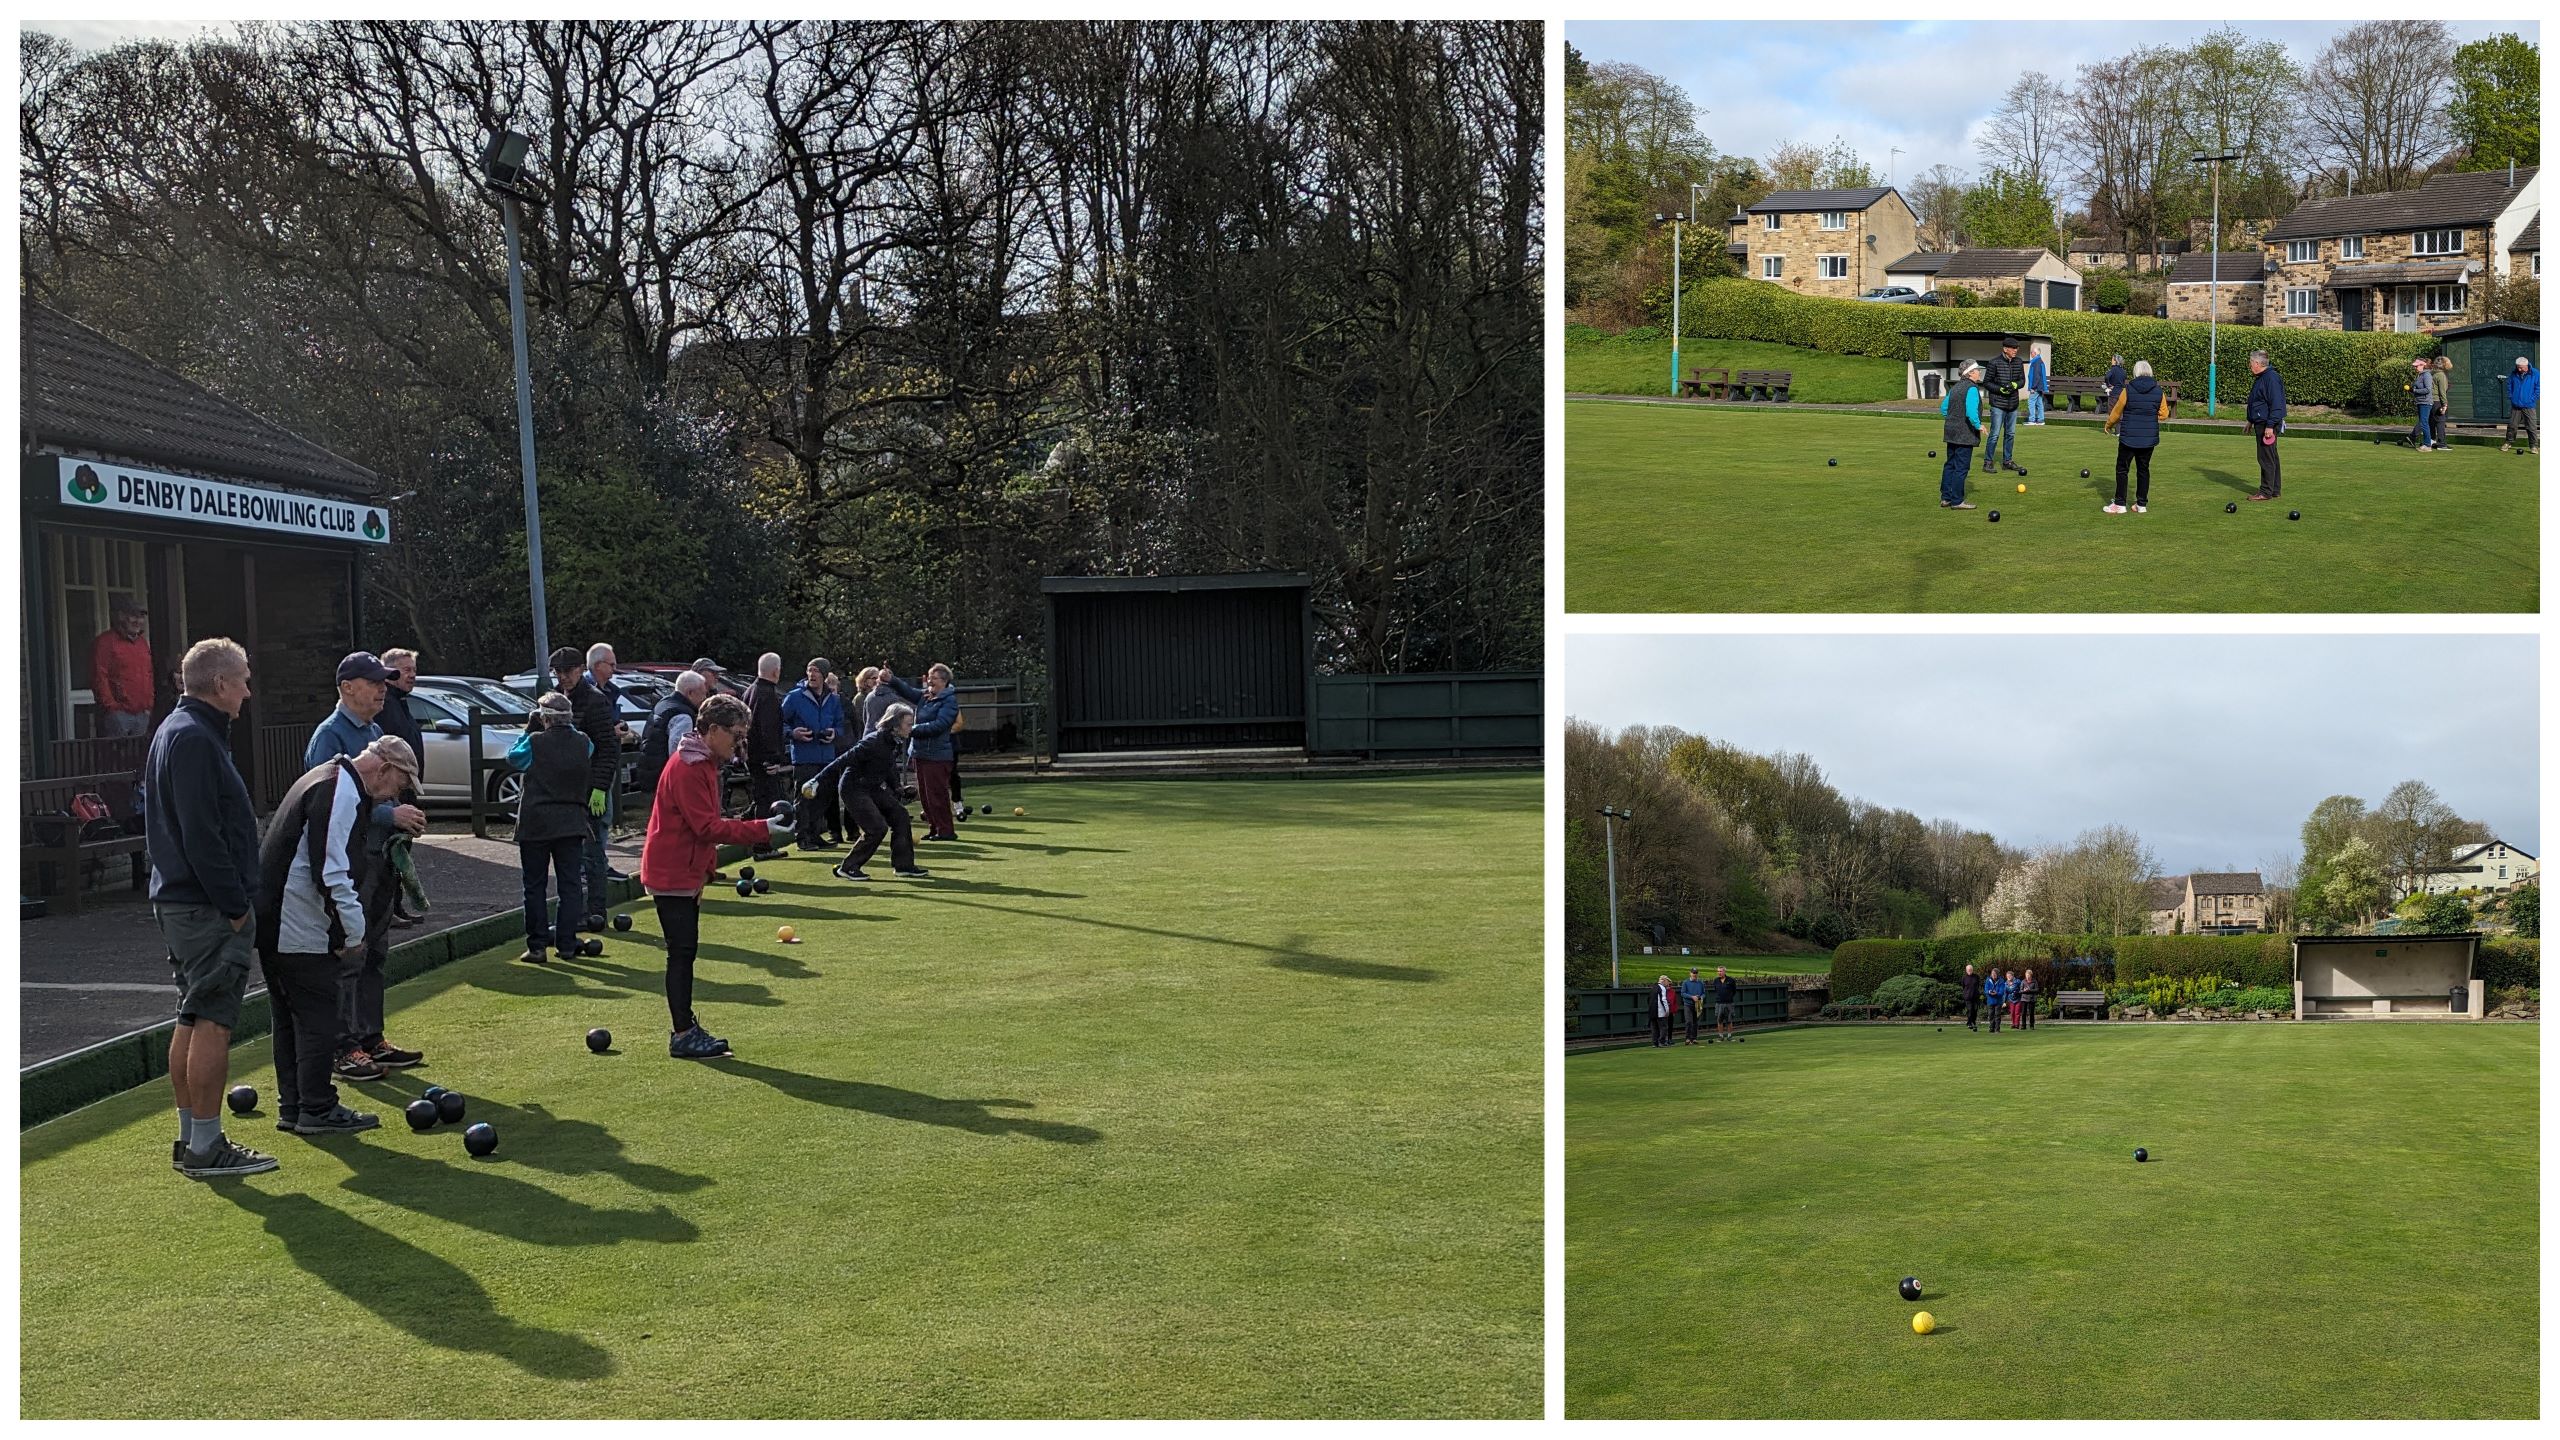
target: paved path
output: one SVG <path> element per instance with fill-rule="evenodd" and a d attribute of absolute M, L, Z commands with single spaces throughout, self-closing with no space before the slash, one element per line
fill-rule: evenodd
<path fill-rule="evenodd" d="M 114 890 L 91 897 L 77 916 L 53 915 L 21 923 L 21 1065 L 25 1067 L 171 1018 L 175 995 L 165 949 L 147 904 L 123 886 L 120 876 Z M 394 944 L 519 907 L 522 894 L 517 852 L 511 841 L 475 839 L 466 832 L 458 835 L 432 833 L 416 846 L 417 864 L 434 908 L 424 925 L 394 932 Z M 641 832 L 634 828 L 611 847 L 617 869 L 636 870 Z"/>

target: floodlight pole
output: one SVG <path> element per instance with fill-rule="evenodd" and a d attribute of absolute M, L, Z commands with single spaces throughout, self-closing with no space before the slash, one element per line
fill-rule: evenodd
<path fill-rule="evenodd" d="M 484 181 L 500 203 L 508 261 L 509 299 L 523 497 L 527 535 L 531 617 L 535 657 L 532 669 L 538 679 L 549 671 L 550 652 L 537 483 L 526 319 L 524 304 L 516 187 L 525 140 L 508 132 L 500 132 L 484 159 Z M 501 176 L 498 156 L 511 140 L 517 143 L 515 153 L 505 164 L 515 166 L 515 173 Z"/>
<path fill-rule="evenodd" d="M 2216 412 L 2218 383 L 2218 262 L 2220 238 L 2219 221 L 2219 176 L 2223 162 L 2239 158 L 2237 151 L 2222 154 L 2194 156 L 2191 163 L 2210 165 L 2212 180 L 2212 232 L 2209 237 L 2208 368 L 2207 413 L 2210 419 Z"/>
<path fill-rule="evenodd" d="M 1620 951 L 1618 905 L 1615 878 L 1614 843 L 1614 819 L 1632 819 L 1632 812 L 1621 807 L 1603 806 L 1600 812 L 1604 818 L 1604 835 L 1606 844 L 1611 952 L 1611 986 L 1616 989 L 1620 983 Z"/>
<path fill-rule="evenodd" d="M 1674 333 L 1671 354 L 1670 396 L 1676 400 L 1680 393 L 1681 271 L 1681 226 L 1684 216 L 1677 212 L 1666 217 L 1658 214 L 1656 218 L 1658 223 L 1667 219 L 1671 227 L 1674 253 L 1673 313 Z"/>

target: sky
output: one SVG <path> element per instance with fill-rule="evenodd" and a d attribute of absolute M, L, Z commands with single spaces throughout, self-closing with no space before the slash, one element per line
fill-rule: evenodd
<path fill-rule="evenodd" d="M 1790 139 L 1826 149 L 1836 134 L 1893 183 L 1901 184 L 1941 162 L 1970 175 L 1981 167 L 1971 139 L 2018 74 L 2036 68 L 2068 84 L 2081 64 L 2115 57 L 2143 44 L 2186 44 L 2219 26 L 2210 21 L 2130 22 L 1833 21 L 1822 23 L 1620 22 L 1568 23 L 1566 37 L 1590 62 L 1631 62 L 1677 83 L 1702 111 L 1699 128 L 1720 152 L 1762 158 Z M 2330 37 L 2356 22 L 2232 22 L 2251 37 L 2280 40 L 2307 67 Z M 2530 21 L 2447 21 L 2458 44 L 2506 31 L 2538 42 L 2538 25 Z"/>
<path fill-rule="evenodd" d="M 2343 792 L 2376 804 L 2401 779 L 2424 779 L 2459 813 L 2539 856 L 2536 645 L 2532 636 L 1821 636 L 1572 636 L 1565 657 L 1567 714 L 1613 731 L 1637 724 L 1667 725 L 1760 752 L 1806 752 L 1845 796 L 1987 831 L 2012 846 L 2066 841 L 2096 824 L 2124 823 L 2144 838 L 2166 873 L 2259 867 L 2298 852 L 2300 824 L 2318 800 Z"/>

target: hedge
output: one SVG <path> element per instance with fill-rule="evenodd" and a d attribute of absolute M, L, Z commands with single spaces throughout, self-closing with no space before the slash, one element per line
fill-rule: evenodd
<path fill-rule="evenodd" d="M 1834 353 L 1911 360 L 1921 352 L 1909 332 L 1937 329 L 2012 330 L 2052 335 L 2056 376 L 2103 376 L 2114 353 L 2151 362 L 2159 379 L 2177 381 L 2189 402 L 2204 398 L 2209 327 L 2204 323 L 2096 313 L 1996 307 L 1968 308 L 1959 320 L 1926 308 L 1801 296 L 1764 281 L 1721 278 L 1692 285 L 1683 309 L 1683 330 L 1694 335 L 1797 345 Z M 2408 397 L 2382 378 L 2388 371 L 2405 380 L 2411 359 L 2435 353 L 2433 337 L 2389 332 L 2339 333 L 2279 327 L 2232 326 L 2220 339 L 2220 402 L 2235 406 L 2244 403 L 2251 381 L 2245 354 L 2262 347 L 2281 376 L 2290 402 L 2407 413 Z"/>
<path fill-rule="evenodd" d="M 2133 984 L 2152 979 L 2193 979 L 2216 975 L 2235 987 L 2266 986 L 2290 991 L 2292 983 L 2291 937 L 2286 935 L 2070 936 L 1990 932 L 1932 940 L 1856 940 L 1839 946 L 1832 955 L 1832 996 L 1872 995 L 1893 975 L 1914 974 L 1951 982 L 1967 963 L 1981 964 L 1990 956 L 2004 964 L 2061 973 L 2066 983 Z M 2538 940 L 2499 936 L 2483 938 L 2478 969 L 2488 985 L 2539 987 Z"/>

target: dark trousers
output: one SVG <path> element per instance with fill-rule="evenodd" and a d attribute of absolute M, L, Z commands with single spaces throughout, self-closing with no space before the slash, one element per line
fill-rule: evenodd
<path fill-rule="evenodd" d="M 519 848 L 528 949 L 539 951 L 551 946 L 564 956 L 576 954 L 580 924 L 585 915 L 585 837 L 574 835 L 546 841 L 519 841 Z M 546 898 L 547 882 L 556 873 L 559 905 L 547 935 L 544 922 L 551 910 Z"/>
<path fill-rule="evenodd" d="M 260 960 L 269 996 L 279 1118 L 290 1119 L 299 1114 L 325 1115 L 338 1104 L 338 1095 L 332 1079 L 341 1028 L 339 1008 L 339 958 L 325 954 L 262 954 Z"/>
<path fill-rule="evenodd" d="M 2513 444 L 2520 426 L 2523 430 L 2528 445 L 2538 448 L 2538 407 L 2521 407 L 2511 406 L 2506 428 L 2506 443 Z"/>
<path fill-rule="evenodd" d="M 2147 505 L 2151 461 L 2154 447 L 2133 447 L 2120 442 L 2115 463 L 2115 480 L 2114 503 L 2120 507 L 2126 504 L 2126 490 L 2128 467 L 2132 468 L 2139 476 L 2135 504 Z"/>
<path fill-rule="evenodd" d="M 2037 998 L 2031 993 L 2022 999 L 2019 1023 L 2022 1028 L 2035 1028 Z"/>
<path fill-rule="evenodd" d="M 1685 1023 L 1685 1039 L 1694 1044 L 1698 1039 L 1700 1019 L 1700 1012 L 1703 1007 L 1702 1002 L 1691 1000 L 1684 1000 L 1682 1007 Z"/>
<path fill-rule="evenodd" d="M 908 812 L 894 794 L 881 787 L 866 788 L 847 786 L 840 792 L 850 823 L 859 828 L 860 836 L 842 864 L 846 870 L 859 869 L 875 854 L 883 838 L 889 838 L 893 868 L 902 871 L 916 868 L 912 831 Z"/>
<path fill-rule="evenodd" d="M 2257 466 L 2261 481 L 2258 493 L 2271 498 L 2279 498 L 2281 493 L 2281 468 L 2278 453 L 2281 443 L 2262 443 L 2264 427 L 2251 427 L 2250 442 L 2257 453 Z"/>
<path fill-rule="evenodd" d="M 764 818 L 770 816 L 773 804 L 792 792 L 793 781 L 791 767 L 784 765 L 779 773 L 771 773 L 767 762 L 752 762 L 750 768 L 753 803 L 752 818 Z M 769 844 L 759 844 L 759 853 L 771 853 Z"/>
<path fill-rule="evenodd" d="M 1968 1029 L 1977 1028 L 1980 1005 L 1978 996 L 1965 999 L 1965 1023 Z"/>
<path fill-rule="evenodd" d="M 653 895 L 653 900 L 667 951 L 665 987 L 673 1031 L 680 1033 L 691 1029 L 697 1024 L 692 1005 L 695 962 L 699 946 L 700 901 L 698 896 Z"/>
<path fill-rule="evenodd" d="M 1947 450 L 1941 480 L 1941 503 L 1951 506 L 1963 502 L 1973 446 L 1951 446 Z"/>
<path fill-rule="evenodd" d="M 919 802 L 926 816 L 928 838 L 951 838 L 955 835 L 951 794 L 952 761 L 918 759 L 915 764 Z"/>
<path fill-rule="evenodd" d="M 382 1041 L 386 966 L 390 932 L 389 915 L 398 890 L 398 877 L 384 858 L 378 855 L 360 893 L 367 930 L 360 955 L 354 959 L 338 958 L 338 1013 L 337 1054 L 372 1048 Z"/>
<path fill-rule="evenodd" d="M 2001 1021 L 2006 1009 L 2005 1002 L 1994 1002 L 1988 1008 L 1990 1033 L 1997 1034 L 2001 1026 Z"/>
<path fill-rule="evenodd" d="M 1672 1042 L 1673 1017 L 1667 1013 L 1656 1014 L 1653 1020 L 1652 1042 L 1655 1047 L 1668 1047 Z"/>
<path fill-rule="evenodd" d="M 816 848 L 822 836 L 840 833 L 839 809 L 836 797 L 833 793 L 823 793 L 813 801 L 806 802 L 809 812 L 802 817 L 799 846 L 803 850 Z M 798 800 L 798 788 L 816 776 L 825 768 L 824 764 L 807 764 L 794 762 L 792 775 L 793 797 Z"/>
<path fill-rule="evenodd" d="M 949 764 L 948 782 L 950 799 L 956 803 L 963 799 L 963 790 L 960 769 L 957 757 L 958 752 L 955 745 L 955 753 Z M 966 807 L 962 804 L 960 813 L 965 813 Z"/>

